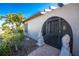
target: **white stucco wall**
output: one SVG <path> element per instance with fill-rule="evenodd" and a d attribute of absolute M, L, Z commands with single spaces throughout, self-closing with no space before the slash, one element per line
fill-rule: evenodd
<path fill-rule="evenodd" d="M 79 55 L 79 4 L 70 4 L 68 5 L 67 5 L 63 7 L 59 8 L 47 13 L 46 14 L 35 18 L 28 23 L 28 32 L 29 36 L 30 36 L 36 40 L 38 40 L 38 34 L 41 33 L 41 30 L 44 23 L 49 17 L 56 16 L 64 18 L 70 25 L 72 29 L 73 33 L 73 54 L 75 55 Z"/>

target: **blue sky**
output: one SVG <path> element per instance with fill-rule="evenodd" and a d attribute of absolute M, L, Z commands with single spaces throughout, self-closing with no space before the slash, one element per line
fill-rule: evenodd
<path fill-rule="evenodd" d="M 44 10 L 44 9 L 49 7 L 50 6 L 57 6 L 57 4 L 55 3 L 0 3 L 0 15 L 5 15 L 9 13 L 21 13 L 27 18 L 28 18 L 33 15 L 39 12 Z M 4 23 L 2 22 L 4 21 L 0 21 L 0 24 Z"/>

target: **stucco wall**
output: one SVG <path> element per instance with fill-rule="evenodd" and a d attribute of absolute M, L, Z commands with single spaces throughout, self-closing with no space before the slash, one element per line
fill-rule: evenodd
<path fill-rule="evenodd" d="M 56 16 L 64 18 L 70 25 L 72 29 L 73 33 L 73 54 L 75 55 L 79 55 L 79 4 L 71 4 L 67 5 L 63 7 L 59 8 L 47 13 L 46 14 L 35 18 L 28 23 L 28 32 L 29 36 L 30 36 L 36 40 L 38 40 L 38 36 L 40 32 L 41 34 L 41 30 L 44 23 L 49 17 Z"/>

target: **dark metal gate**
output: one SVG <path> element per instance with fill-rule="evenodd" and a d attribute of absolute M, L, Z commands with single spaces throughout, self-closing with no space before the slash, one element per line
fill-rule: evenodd
<path fill-rule="evenodd" d="M 72 43 L 73 39 L 72 30 L 70 26 L 63 18 L 59 17 L 52 17 L 48 19 L 44 24 L 42 28 L 42 33 L 44 40 L 45 43 L 56 48 L 61 49 L 62 44 L 61 39 L 63 35 L 68 34 L 70 35 L 70 40 L 71 38 L 70 43 L 70 48 L 72 53 L 72 47 L 73 41 Z"/>

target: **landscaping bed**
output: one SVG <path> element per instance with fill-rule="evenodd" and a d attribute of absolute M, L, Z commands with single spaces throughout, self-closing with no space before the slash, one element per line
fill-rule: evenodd
<path fill-rule="evenodd" d="M 30 38 L 25 38 L 22 45 L 18 50 L 19 51 L 13 51 L 13 54 L 11 55 L 16 56 L 27 56 L 29 53 L 38 48 L 37 44 L 36 46 L 36 41 Z M 28 39 L 29 39 L 29 40 L 28 41 Z"/>

